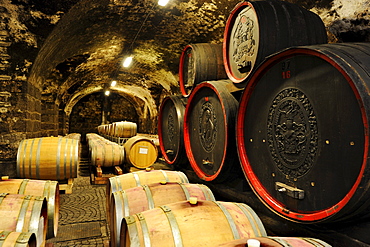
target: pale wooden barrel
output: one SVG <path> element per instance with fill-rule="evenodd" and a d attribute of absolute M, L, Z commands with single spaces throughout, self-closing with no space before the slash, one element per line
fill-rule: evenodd
<path fill-rule="evenodd" d="M 9 246 L 18 247 L 36 247 L 37 245 L 35 234 L 30 232 L 20 232 L 8 231 L 0 230 L 0 246 L 7 247 L 5 246 L 11 247 Z"/>
<path fill-rule="evenodd" d="M 228 202 L 203 201 L 199 201 L 195 204 L 185 201 L 169 204 L 145 211 L 141 213 L 126 217 L 122 221 L 120 239 L 120 246 L 130 247 L 147 246 L 175 246 L 192 247 L 196 246 L 209 247 L 213 247 L 218 244 L 237 239 L 266 236 L 266 231 L 260 219 L 250 207 L 245 204 Z"/>
<path fill-rule="evenodd" d="M 110 203 L 112 195 L 115 192 L 128 189 L 139 186 L 146 185 L 154 183 L 163 182 L 170 183 L 168 182 L 189 183 L 187 176 L 183 172 L 177 171 L 163 170 L 159 170 L 145 169 L 147 170 L 128 173 L 118 176 L 110 177 L 107 186 L 106 198 L 107 212 L 108 223 L 109 222 L 110 214 Z"/>
<path fill-rule="evenodd" d="M 21 179 L 10 179 L 6 180 L 0 180 L 0 193 L 19 194 L 24 195 L 41 196 L 46 198 L 47 202 L 48 219 L 47 234 L 47 238 L 56 237 L 58 228 L 59 214 L 60 199 L 59 188 L 59 184 L 57 181 L 53 181 Z"/>
<path fill-rule="evenodd" d="M 128 216 L 148 210 L 158 206 L 169 204 L 174 202 L 190 200 L 191 197 L 195 197 L 199 200 L 205 200 L 216 201 L 212 192 L 207 186 L 201 184 L 179 183 L 154 183 L 152 184 L 139 186 L 125 190 L 114 192 L 111 198 L 110 209 L 110 221 L 109 223 L 111 235 L 111 246 L 119 246 L 120 241 L 119 240 L 120 236 L 121 222 L 123 218 Z"/>
<path fill-rule="evenodd" d="M 59 137 L 41 137 L 43 138 L 26 139 L 21 142 L 18 148 L 17 159 L 17 176 L 21 178 L 42 179 L 63 180 L 77 177 L 77 169 L 79 161 L 79 141 L 74 139 Z"/>
<path fill-rule="evenodd" d="M 127 164 L 135 167 L 140 169 L 144 169 L 154 164 L 158 157 L 158 150 L 155 144 L 151 140 L 151 139 L 144 136 L 134 136 L 128 140 L 124 145 L 125 153 L 125 159 Z"/>
<path fill-rule="evenodd" d="M 105 140 L 100 139 L 97 139 L 93 140 L 89 140 L 90 153 L 90 157 L 92 165 L 99 167 L 109 167 L 118 166 L 122 164 L 124 160 L 125 155 L 125 151 L 124 148 L 116 143 Z"/>
<path fill-rule="evenodd" d="M 257 237 L 252 239 L 260 242 L 260 246 L 263 247 L 330 247 L 331 245 L 319 239 L 314 238 L 300 237 L 283 237 L 269 236 L 265 237 Z M 248 246 L 248 240 L 251 240 L 249 239 L 238 239 L 240 240 L 235 240 L 225 243 L 216 246 L 219 247 L 235 247 Z"/>
<path fill-rule="evenodd" d="M 14 194 L 2 193 L 0 196 L 0 229 L 7 231 L 24 232 L 31 232 L 35 234 L 37 242 L 37 246 L 44 246 L 46 238 L 48 217 L 47 210 L 47 202 L 45 198 L 36 196 Z"/>
<path fill-rule="evenodd" d="M 122 121 L 120 122 L 115 122 L 114 132 L 114 136 L 116 137 L 129 138 L 135 136 L 137 133 L 137 124 L 133 122 L 126 121 Z"/>

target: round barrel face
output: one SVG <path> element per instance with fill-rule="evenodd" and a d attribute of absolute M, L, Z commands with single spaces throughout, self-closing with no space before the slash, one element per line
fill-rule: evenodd
<path fill-rule="evenodd" d="M 225 115 L 222 102 L 214 88 L 209 87 L 202 83 L 195 90 L 188 102 L 185 115 L 185 131 L 184 135 L 186 150 L 190 163 L 194 170 L 201 179 L 208 180 L 214 180 L 220 172 L 224 163 L 227 141 L 227 129 Z"/>
<path fill-rule="evenodd" d="M 294 221 L 312 222 L 325 220 L 337 213 L 345 206 L 356 191 L 357 187 L 362 176 L 365 159 L 365 151 L 367 144 L 364 127 L 367 123 L 359 103 L 360 99 L 352 81 L 340 67 L 328 59 L 324 59 L 316 54 L 304 54 L 274 56 L 275 60 L 264 64 L 251 79 L 251 83 L 243 94 L 238 114 L 237 133 L 238 150 L 244 172 L 251 186 L 258 196 L 274 211 L 283 216 Z"/>
<path fill-rule="evenodd" d="M 184 50 L 181 55 L 180 62 L 180 74 L 179 72 L 180 78 L 180 88 L 183 95 L 185 96 L 189 95 L 194 85 L 195 77 L 195 61 L 192 46 L 189 45 L 184 48 Z"/>
<path fill-rule="evenodd" d="M 161 152 L 167 163 L 171 164 L 175 162 L 181 148 L 183 148 L 183 144 L 181 147 L 181 141 L 183 142 L 182 138 L 183 134 L 182 126 L 183 116 L 185 108 L 182 104 L 175 104 L 174 98 L 168 98 L 163 101 L 160 111 L 159 124 L 158 135 L 159 133 L 160 146 Z"/>
<path fill-rule="evenodd" d="M 236 7 L 229 17 L 226 26 L 225 31 L 224 54 L 224 62 L 226 71 L 230 79 L 236 83 L 242 82 L 252 71 L 256 64 L 259 46 L 259 27 L 257 15 L 251 3 L 247 2 L 243 2 Z"/>

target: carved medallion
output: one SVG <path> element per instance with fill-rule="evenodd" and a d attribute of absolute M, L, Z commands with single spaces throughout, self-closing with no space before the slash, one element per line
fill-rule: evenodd
<path fill-rule="evenodd" d="M 199 133 L 201 144 L 205 151 L 210 152 L 212 151 L 216 143 L 217 133 L 217 120 L 215 112 L 213 106 L 210 102 L 206 100 L 204 104 L 203 104 L 199 113 Z"/>
<path fill-rule="evenodd" d="M 168 136 L 170 143 L 174 139 L 175 133 L 175 129 L 174 118 L 172 113 L 173 113 L 171 110 L 170 112 L 167 119 L 168 130 L 167 134 L 168 132 Z"/>
<path fill-rule="evenodd" d="M 305 94 L 296 88 L 287 88 L 280 92 L 273 101 L 269 111 L 267 129 L 268 144 L 273 160 L 280 171 L 290 178 L 297 178 L 306 174 L 312 168 L 317 151 L 318 141 L 317 120 L 313 108 Z"/>

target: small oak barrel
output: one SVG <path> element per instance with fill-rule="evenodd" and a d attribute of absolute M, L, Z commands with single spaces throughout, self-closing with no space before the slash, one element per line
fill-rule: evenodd
<path fill-rule="evenodd" d="M 107 209 L 107 217 L 110 218 L 110 203 L 112 195 L 115 192 L 132 188 L 144 185 L 161 182 L 165 182 L 167 183 L 172 182 L 185 183 L 189 183 L 187 176 L 182 172 L 178 171 L 162 170 L 153 170 L 148 168 L 147 170 L 128 173 L 122 175 L 116 176 L 109 178 L 109 182 L 107 185 L 106 199 Z"/>
<path fill-rule="evenodd" d="M 7 231 L 22 232 L 30 232 L 35 234 L 37 243 L 37 246 L 44 246 L 46 240 L 47 228 L 48 217 L 47 210 L 47 203 L 45 198 L 36 196 L 14 194 L 2 193 L 0 195 L 0 229 Z"/>
<path fill-rule="evenodd" d="M 214 247 L 217 244 L 222 243 L 236 239 L 267 236 L 263 225 L 259 218 L 251 208 L 245 204 L 228 202 L 204 201 L 198 201 L 194 204 L 187 201 L 182 201 L 169 204 L 145 211 L 141 213 L 126 217 L 122 221 L 120 239 L 121 241 L 120 246 L 176 246 L 192 247 L 198 245 Z"/>
<path fill-rule="evenodd" d="M 30 232 L 20 232 L 8 231 L 0 230 L 0 246 L 25 247 L 36 247 L 37 245 L 35 234 Z"/>
<path fill-rule="evenodd" d="M 265 59 L 265 57 L 288 47 L 300 45 L 310 45 L 327 43 L 327 36 L 325 27 L 319 16 L 297 5 L 285 1 L 269 0 L 267 1 L 243 1 L 236 5 L 229 16 L 225 26 L 223 48 L 224 66 L 229 79 L 236 83 L 246 82 L 246 80 L 254 69 Z"/>
<path fill-rule="evenodd" d="M 144 136 L 137 136 L 132 137 L 124 143 L 125 155 L 125 159 L 127 164 L 135 167 L 140 169 L 144 169 L 149 167 L 154 164 L 158 157 L 158 150 L 155 144 L 151 139 Z"/>
<path fill-rule="evenodd" d="M 113 123 L 114 132 L 114 136 L 116 137 L 129 138 L 135 136 L 137 133 L 137 124 L 133 122 L 123 121 L 119 122 L 117 122 Z"/>
<path fill-rule="evenodd" d="M 206 200 L 215 201 L 213 193 L 207 186 L 200 184 L 178 183 L 154 183 L 147 185 L 143 185 L 139 187 L 131 188 L 126 190 L 114 192 L 111 199 L 110 210 L 110 220 L 109 224 L 111 235 L 111 246 L 119 246 L 120 241 L 119 240 L 120 236 L 121 222 L 123 218 L 141 212 L 152 209 L 158 206 L 169 204 L 174 202 L 190 200 L 191 197 L 195 197 L 199 200 Z"/>
<path fill-rule="evenodd" d="M 43 179 L 60 180 L 77 177 L 77 169 L 79 162 L 79 140 L 61 137 L 41 137 L 43 138 L 26 139 L 21 142 L 18 149 L 17 158 L 17 176 L 21 178 Z"/>
<path fill-rule="evenodd" d="M 89 142 L 90 156 L 91 164 L 98 167 L 109 167 L 118 166 L 123 164 L 125 156 L 125 151 L 123 147 L 116 143 L 105 139 L 99 138 L 92 139 L 89 135 Z"/>
<path fill-rule="evenodd" d="M 58 228 L 59 214 L 60 198 L 59 189 L 59 185 L 57 181 L 53 181 L 21 179 L 9 179 L 0 181 L 0 193 L 5 193 L 26 195 L 39 196 L 45 197 L 47 201 L 48 220 L 47 231 L 47 238 L 51 238 L 56 237 Z"/>
<path fill-rule="evenodd" d="M 216 246 L 219 247 L 240 247 L 249 246 L 248 244 L 248 240 L 251 241 L 257 240 L 260 244 L 261 247 L 331 247 L 331 245 L 319 239 L 314 238 L 302 237 L 282 237 L 269 236 L 265 237 L 258 237 L 250 239 L 243 239 L 235 240 L 225 243 Z"/>
<path fill-rule="evenodd" d="M 184 139 L 186 152 L 191 166 L 199 178 L 208 181 L 214 181 L 221 182 L 237 174 L 241 174 L 241 172 L 235 145 L 235 122 L 238 106 L 238 102 L 227 88 L 225 82 L 221 81 L 216 81 L 204 82 L 195 87 L 190 96 L 186 107 L 184 119 Z"/>
<path fill-rule="evenodd" d="M 185 108 L 188 99 L 180 95 L 175 96 L 169 96 L 163 99 L 160 108 L 159 112 L 158 129 L 158 133 L 160 145 L 160 150 L 164 158 L 167 163 L 179 167 L 187 163 L 188 161 L 186 154 L 184 141 L 183 136 L 183 127 Z"/>
<path fill-rule="evenodd" d="M 181 92 L 183 96 L 188 96 L 193 88 L 198 84 L 204 81 L 213 80 L 219 80 L 228 78 L 226 74 L 223 62 L 222 44 L 199 43 L 197 44 L 190 44 L 185 47 L 182 53 L 180 58 L 179 75 L 179 83 Z"/>
<path fill-rule="evenodd" d="M 249 184 L 261 200 L 273 211 L 279 215 L 292 221 L 309 223 L 359 220 L 362 216 L 369 215 L 368 201 L 370 197 L 369 136 L 370 110 L 369 106 L 370 70 L 370 43 L 346 43 L 299 47 L 288 49 L 269 57 L 253 75 L 241 98 L 237 120 L 237 144 L 241 164 Z"/>

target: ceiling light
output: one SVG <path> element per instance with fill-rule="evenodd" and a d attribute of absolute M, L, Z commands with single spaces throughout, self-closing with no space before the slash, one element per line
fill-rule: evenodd
<path fill-rule="evenodd" d="M 170 0 L 158 0 L 158 5 L 162 6 L 166 6 L 169 1 Z"/>
<path fill-rule="evenodd" d="M 106 96 L 109 96 L 110 95 L 110 91 L 108 90 L 106 90 L 105 93 Z"/>
<path fill-rule="evenodd" d="M 128 67 L 131 65 L 133 58 L 134 57 L 130 56 L 126 58 L 123 63 L 123 67 L 127 68 Z"/>
<path fill-rule="evenodd" d="M 113 80 L 111 83 L 111 87 L 112 87 L 116 86 L 117 82 L 118 81 Z"/>

